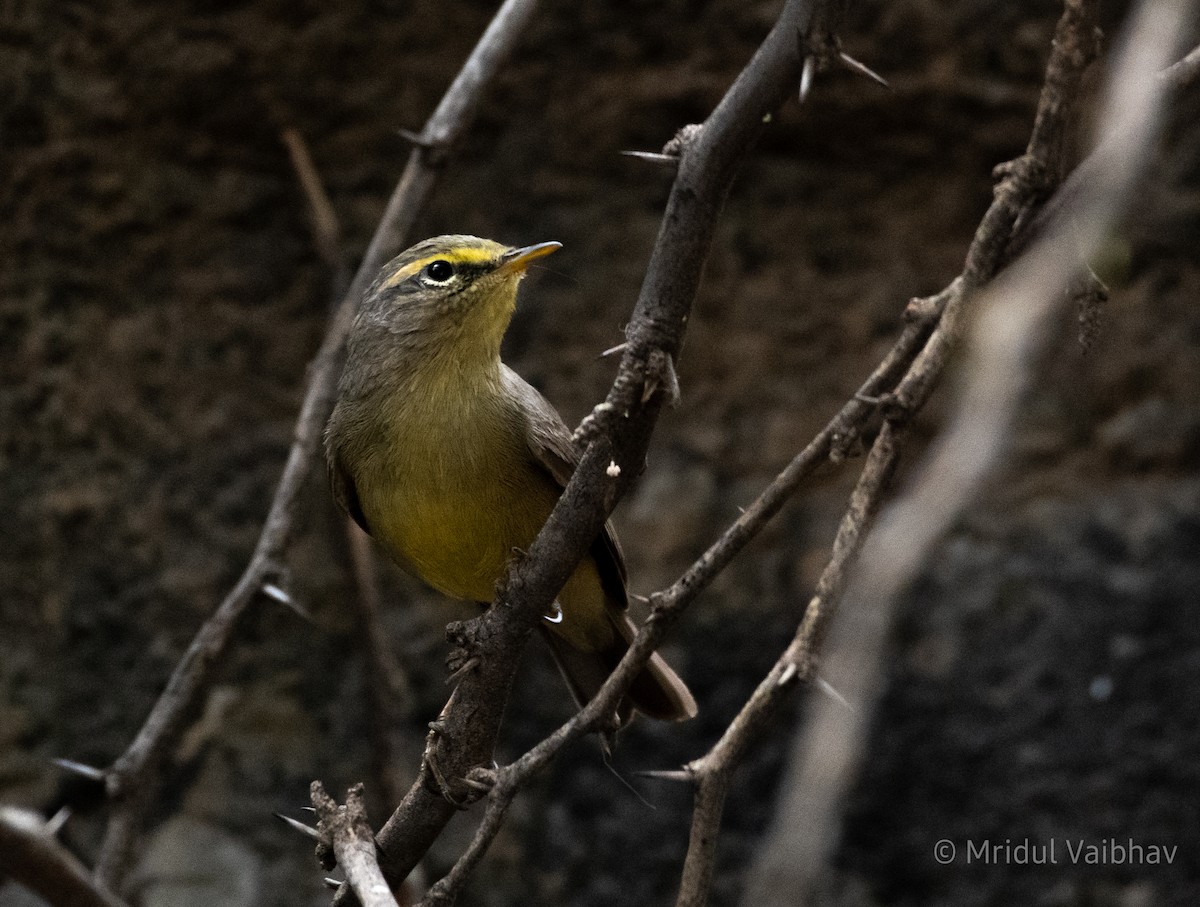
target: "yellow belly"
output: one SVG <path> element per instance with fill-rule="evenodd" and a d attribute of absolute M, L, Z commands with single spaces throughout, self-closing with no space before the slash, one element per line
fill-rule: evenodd
<path fill-rule="evenodd" d="M 376 463 L 369 476 L 361 476 L 358 491 L 363 509 L 375 537 L 401 565 L 436 589 L 452 597 L 487 603 L 494 599 L 495 585 L 516 553 L 527 550 L 558 500 L 559 488 L 524 449 L 524 440 L 493 437 L 487 455 L 469 456 L 459 447 L 438 445 L 436 451 L 413 446 L 408 457 L 392 448 L 392 455 Z M 606 598 L 594 560 L 589 556 L 582 562 L 559 595 L 564 620 L 548 627 L 578 648 L 588 650 L 606 649 L 613 644 L 614 628 L 608 616 Z"/>

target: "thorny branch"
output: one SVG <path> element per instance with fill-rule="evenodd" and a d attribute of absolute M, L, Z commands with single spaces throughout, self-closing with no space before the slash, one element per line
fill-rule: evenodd
<path fill-rule="evenodd" d="M 592 703 L 540 745 L 496 774 L 486 813 L 471 844 L 451 873 L 429 892 L 427 905 L 450 903 L 496 833 L 504 813 L 524 779 L 544 765 L 564 744 L 600 724 L 678 615 L 778 509 L 804 476 L 826 459 L 839 460 L 878 401 L 889 416 L 872 447 L 834 544 L 833 555 L 822 575 L 795 638 L 718 743 L 705 756 L 687 766 L 686 776 L 697 783 L 694 823 L 678 901 L 679 905 L 705 904 L 711 882 L 718 827 L 731 778 L 742 757 L 775 714 L 787 691 L 815 678 L 820 649 L 853 564 L 860 551 L 898 457 L 898 443 L 910 419 L 929 397 L 955 344 L 967 295 L 988 282 L 1027 242 L 1027 234 L 1046 225 L 1031 215 L 1060 182 L 1064 139 L 1071 122 L 1083 73 L 1099 50 L 1092 11 L 1085 2 L 1069 2 L 1060 21 L 1033 132 L 1025 156 L 1003 167 L 995 200 L 971 244 L 963 274 L 936 296 L 909 304 L 910 323 L 894 347 L 860 391 L 726 533 L 669 589 L 652 597 L 654 614 L 611 679 Z"/>
<path fill-rule="evenodd" d="M 346 883 L 355 893 L 362 907 L 398 907 L 397 902 L 383 876 L 378 864 L 374 837 L 366 813 L 362 784 L 357 784 L 349 789 L 345 805 L 339 806 L 328 794 L 319 780 L 311 784 L 311 800 L 319 818 L 318 831 L 329 843 L 337 863 L 346 874 Z"/>
<path fill-rule="evenodd" d="M 111 812 L 95 877 L 108 889 L 119 889 L 132 861 L 134 845 L 147 807 L 158 784 L 165 755 L 179 739 L 186 719 L 208 687 L 214 667 L 227 648 L 240 619 L 265 585 L 275 580 L 295 522 L 301 487 L 319 448 L 323 426 L 332 407 L 344 341 L 359 299 L 383 263 L 400 249 L 421 206 L 429 196 L 450 149 L 465 132 L 488 85 L 511 52 L 536 6 L 536 0 L 506 0 L 423 130 L 353 280 L 309 369 L 309 380 L 285 467 L 257 546 L 241 578 L 195 636 L 132 744 L 105 774 Z"/>
<path fill-rule="evenodd" d="M 382 867 L 390 882 L 397 884 L 408 874 L 458 808 L 479 795 L 464 779 L 491 763 L 500 721 L 517 664 L 528 637 L 599 531 L 615 503 L 641 469 L 657 417 L 672 385 L 674 358 L 680 347 L 718 214 L 741 159 L 762 130 L 765 116 L 774 111 L 797 84 L 802 64 L 801 54 L 815 28 L 820 1 L 789 0 L 770 34 L 693 140 L 685 146 L 651 261 L 627 334 L 627 344 L 617 376 L 605 402 L 598 407 L 585 453 L 571 481 L 526 557 L 513 565 L 493 606 L 482 616 L 455 629 L 455 642 L 478 660 L 475 669 L 465 674 L 436 725 L 420 776 L 378 835 Z M 607 698 L 596 699 L 582 712 L 598 723 L 612 713 L 610 679 Z M 457 887 L 456 876 L 431 893 L 434 900 L 451 901 Z M 620 668 L 631 680 L 628 655 Z M 496 802 L 504 796 L 505 786 L 500 784 Z M 334 903 L 346 901 L 345 888 Z"/>

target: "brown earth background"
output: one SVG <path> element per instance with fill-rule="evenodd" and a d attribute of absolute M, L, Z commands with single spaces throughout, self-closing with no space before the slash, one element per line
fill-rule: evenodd
<path fill-rule="evenodd" d="M 396 130 L 420 127 L 495 9 L 487 2 L 15 2 L 0 3 L 0 654 L 0 802 L 49 812 L 71 805 L 66 841 L 90 861 L 105 817 L 98 792 L 50 766 L 56 755 L 105 766 L 127 745 L 191 636 L 247 563 L 286 454 L 309 360 L 323 332 L 334 276 L 316 253 L 302 192 L 279 136 L 289 126 L 304 136 L 341 220 L 346 261 L 357 261 L 409 150 Z M 999 469 L 905 600 L 889 656 L 889 681 L 822 901 L 842 905 L 1179 905 L 1200 903 L 1200 268 L 1200 105 L 1194 92 L 1177 100 L 1168 141 L 1117 248 L 1103 333 L 1085 355 L 1066 316 Z M 954 277 L 990 194 L 990 168 L 1024 148 L 1058 5 L 1050 3 L 897 1 L 856 5 L 845 32 L 848 48 L 893 82 L 891 93 L 839 71 L 820 77 L 809 103 L 781 111 L 737 182 L 714 243 L 680 368 L 682 404 L 663 418 L 642 483 L 616 514 L 636 591 L 670 582 L 850 395 L 899 330 L 903 305 Z M 615 366 L 597 355 L 619 341 L 657 231 L 669 178 L 617 152 L 659 148 L 681 125 L 703 119 L 771 25 L 779 2 L 672 0 L 581 4 L 552 0 L 542 9 L 450 167 L 415 233 L 469 232 L 520 244 L 556 238 L 566 248 L 527 284 L 506 357 L 575 423 L 606 390 Z M 370 775 L 363 665 L 341 526 L 315 467 L 301 533 L 287 558 L 292 587 L 314 622 L 265 601 L 254 609 L 172 766 L 135 881 L 143 905 L 327 904 L 309 846 L 270 816 L 303 806 L 313 777 L 338 790 Z M 634 781 L 656 809 L 631 797 L 590 746 L 575 747 L 518 802 L 465 904 L 671 904 L 687 838 L 688 791 Z M 789 638 L 827 554 L 854 465 L 824 471 L 696 605 L 666 648 L 696 693 L 702 716 L 682 727 L 640 722 L 621 741 L 620 770 L 675 767 L 710 746 Z M 415 689 L 402 782 L 415 770 L 423 728 L 444 702 L 442 624 L 461 613 L 389 570 L 387 622 Z M 773 800 L 792 729 L 780 726 L 742 770 L 724 821 L 713 904 L 735 905 Z M 937 865 L 932 846 L 938 841 L 1117 840 L 1179 847 L 1171 866 Z M 499 756 L 510 759 L 569 715 L 552 667 L 541 650 L 528 656 Z M 472 828 L 466 817 L 435 848 L 429 871 L 445 871 Z M 0 881 L 2 907 L 38 903 Z M 940 393 L 918 434 L 936 432 Z"/>

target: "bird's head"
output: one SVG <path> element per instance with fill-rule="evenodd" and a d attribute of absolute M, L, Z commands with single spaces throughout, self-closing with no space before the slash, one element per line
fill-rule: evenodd
<path fill-rule="evenodd" d="M 463 235 L 444 235 L 415 244 L 388 263 L 365 296 L 359 318 L 364 327 L 383 328 L 396 337 L 397 347 L 466 356 L 480 352 L 496 354 L 514 310 L 517 288 L 529 263 L 562 247 L 558 242 L 546 242 L 524 247 L 511 247 L 486 239 Z"/>

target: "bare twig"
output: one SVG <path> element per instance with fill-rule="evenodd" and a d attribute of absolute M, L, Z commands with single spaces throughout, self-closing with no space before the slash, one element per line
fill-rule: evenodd
<path fill-rule="evenodd" d="M 0 807 L 0 885 L 6 876 L 36 893 L 52 907 L 126 907 L 125 903 L 93 879 L 87 869 L 64 847 L 55 840 L 53 833 L 39 815 L 9 807 Z"/>
<path fill-rule="evenodd" d="M 472 768 L 490 763 L 499 724 L 519 655 L 534 626 L 595 537 L 616 501 L 639 471 L 660 409 L 669 392 L 671 364 L 679 349 L 719 210 L 741 159 L 763 128 L 763 121 L 791 92 L 801 72 L 801 49 L 811 30 L 817 2 L 789 0 L 768 37 L 708 120 L 680 150 L 680 163 L 656 246 L 629 328 L 620 370 L 607 399 L 588 421 L 586 452 L 572 480 L 526 558 L 514 565 L 493 608 L 458 631 L 454 640 L 481 659 L 477 669 L 464 676 L 444 712 L 429 750 L 443 777 L 455 786 L 452 799 L 442 796 L 428 760 L 420 778 L 379 834 L 385 874 L 394 882 L 404 878 L 457 808 L 449 799 L 467 800 L 476 795 L 462 780 Z M 578 736 L 590 721 L 602 721 L 601 706 L 611 713 L 617 682 L 632 682 L 632 657 L 649 658 L 650 636 L 639 636 L 605 688 L 560 735 Z M 453 896 L 453 879 L 437 891 L 443 901 Z M 532 761 L 548 758 L 543 748 L 526 755 Z"/>
<path fill-rule="evenodd" d="M 348 790 L 345 805 L 339 806 L 326 792 L 320 781 L 314 781 L 311 786 L 311 799 L 319 817 L 319 829 L 322 835 L 330 841 L 337 863 L 346 874 L 346 883 L 355 893 L 362 907 L 399 907 L 379 867 L 374 838 L 365 810 L 362 784 L 356 784 Z"/>
<path fill-rule="evenodd" d="M 227 648 L 240 619 L 261 589 L 277 572 L 292 531 L 304 480 L 319 448 L 323 426 L 332 407 L 344 342 L 361 294 L 386 260 L 400 250 L 419 210 L 429 196 L 446 159 L 446 151 L 456 143 L 474 117 L 484 91 L 517 42 L 536 6 L 536 0 L 506 0 L 422 131 L 431 146 L 415 148 L 347 292 L 308 371 L 309 381 L 285 467 L 256 548 L 244 573 L 215 612 L 198 631 L 130 747 L 106 773 L 111 813 L 96 871 L 98 879 L 111 889 L 119 888 L 131 862 L 134 842 L 161 772 L 161 762 L 182 731 L 184 722 L 210 683 L 213 668 Z"/>
<path fill-rule="evenodd" d="M 401 748 L 406 705 L 410 698 L 408 679 L 396 656 L 382 622 L 382 599 L 377 558 L 369 538 L 351 518 L 345 516 L 344 523 L 365 662 L 365 693 L 369 703 L 368 713 L 370 756 L 370 790 L 374 796 L 373 806 L 383 813 L 399 800 L 402 791 L 397 784 L 398 754 Z M 340 223 L 315 164 L 299 131 L 293 127 L 285 127 L 281 135 L 306 198 L 316 247 L 323 261 L 333 270 L 334 307 L 343 301 L 349 280 L 342 249 Z M 268 594 L 273 586 L 263 587 Z"/>
<path fill-rule="evenodd" d="M 369 703 L 368 715 L 371 756 L 371 772 L 378 800 L 388 809 L 399 800 L 404 792 L 397 782 L 397 770 L 404 724 L 411 696 L 407 674 L 397 658 L 383 623 L 377 561 L 370 538 L 348 517 L 345 523 L 357 593 L 356 600 L 366 664 L 366 693 Z"/>
<path fill-rule="evenodd" d="M 319 173 L 301 133 L 294 127 L 289 126 L 282 130 L 281 138 L 288 150 L 289 157 L 305 195 L 316 248 L 324 263 L 337 271 L 343 267 L 343 255 L 339 220 Z"/>
<path fill-rule="evenodd" d="M 1004 446 L 1006 433 L 1037 358 L 1035 352 L 1051 314 L 1067 295 L 1063 293 L 1119 214 L 1154 147 L 1154 134 L 1161 106 L 1161 84 L 1153 77 L 1183 26 L 1182 2 L 1143 5 L 1125 53 L 1114 68 L 1113 91 L 1103 123 L 1107 134 L 1096 153 L 1101 179 L 1092 181 L 1047 225 L 1043 238 L 984 292 L 976 304 L 980 313 L 968 338 L 968 378 L 946 433 L 939 439 L 911 491 L 884 516 L 862 554 L 862 568 L 846 592 L 845 612 L 856 625 L 837 661 L 839 683 L 861 706 L 850 716 L 815 701 L 804 739 L 798 738 L 793 773 L 785 784 L 778 819 L 766 841 L 745 902 L 760 905 L 790 904 L 803 894 L 836 837 L 837 806 L 860 755 L 870 710 L 862 705 L 872 699 L 878 687 L 879 665 L 892 603 L 923 562 L 931 545 L 948 527 L 989 465 Z M 1059 46 L 1051 64 L 1076 65 L 1058 57 Z"/>

